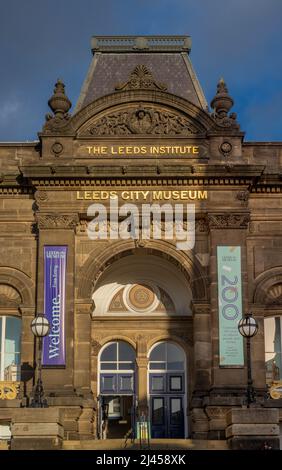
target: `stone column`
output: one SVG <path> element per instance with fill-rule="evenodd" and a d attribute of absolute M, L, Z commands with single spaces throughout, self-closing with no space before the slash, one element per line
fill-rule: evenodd
<path fill-rule="evenodd" d="M 202 407 L 202 398 L 208 394 L 211 384 L 212 351 L 211 344 L 210 306 L 208 302 L 202 302 L 192 301 L 193 321 L 193 367 L 194 371 L 192 381 L 192 391 L 191 406 L 192 410 L 191 414 L 192 432 L 192 437 L 198 439 L 203 439 L 207 438 L 209 427 L 208 418 Z"/>
<path fill-rule="evenodd" d="M 139 415 L 143 412 L 146 416 L 148 413 L 148 399 L 147 394 L 148 386 L 147 382 L 148 372 L 148 368 L 147 347 L 146 340 L 143 336 L 139 335 L 137 339 L 137 356 L 136 360 L 138 376 L 137 377 L 137 391 L 138 409 Z"/>
<path fill-rule="evenodd" d="M 218 306 L 218 289 L 217 266 L 217 246 L 241 246 L 242 292 L 242 304 L 243 312 L 247 310 L 248 306 L 247 291 L 247 273 L 246 250 L 246 235 L 249 218 L 249 212 L 240 212 L 230 213 L 215 213 L 209 214 L 210 242 L 211 259 L 210 262 L 210 271 L 211 317 L 212 341 L 213 366 L 212 371 L 212 387 L 222 389 L 231 390 L 242 389 L 242 385 L 245 384 L 245 372 L 244 368 L 220 368 L 219 363 L 219 329 Z"/>
<path fill-rule="evenodd" d="M 263 399 L 265 394 L 266 388 L 266 378 L 265 355 L 264 326 L 264 318 L 265 308 L 260 305 L 252 304 L 249 307 L 249 311 L 252 313 L 258 324 L 258 331 L 256 335 L 250 340 L 251 348 L 251 361 L 252 375 L 253 385 L 257 392 L 257 400 L 259 401 Z"/>
<path fill-rule="evenodd" d="M 211 368 L 212 364 L 211 345 L 211 333 L 210 310 L 210 303 L 193 301 L 192 303 L 193 319 L 193 336 L 194 358 L 194 385 L 193 383 L 194 392 L 199 391 L 204 391 L 209 390 L 211 383 Z"/>
<path fill-rule="evenodd" d="M 219 326 L 218 303 L 217 249 L 218 246 L 241 246 L 241 252 L 242 306 L 244 312 L 248 309 L 247 285 L 247 261 L 246 240 L 249 215 L 248 211 L 242 211 L 234 212 L 215 212 L 208 214 L 210 237 L 210 291 L 211 313 L 212 358 L 211 388 L 209 396 L 205 398 L 206 412 L 209 418 L 209 432 L 208 437 L 211 439 L 217 439 L 224 438 L 225 429 L 224 422 L 224 415 L 230 406 L 241 406 L 245 398 L 246 384 L 246 367 L 220 367 L 219 348 Z"/>
<path fill-rule="evenodd" d="M 87 394 L 91 393 L 91 311 L 93 307 L 92 302 L 86 302 L 75 303 L 75 320 L 74 339 L 75 337 L 74 346 L 74 387 L 81 394 Z"/>
<path fill-rule="evenodd" d="M 44 291 L 43 287 L 44 273 L 44 262 L 43 247 L 46 245 L 63 245 L 68 246 L 66 276 L 66 293 L 65 316 L 66 354 L 66 366 L 61 369 L 43 369 L 43 380 L 44 388 L 51 391 L 56 394 L 67 395 L 73 393 L 74 383 L 73 373 L 74 367 L 74 295 L 75 255 L 75 240 L 74 231 L 78 218 L 76 214 L 39 213 L 37 216 L 37 222 L 39 230 L 38 267 L 37 306 L 37 312 L 43 312 L 44 302 Z"/>
<path fill-rule="evenodd" d="M 34 375 L 34 336 L 32 333 L 30 326 L 31 322 L 34 317 L 35 313 L 35 308 L 33 307 L 29 308 L 25 307 L 21 307 L 22 321 L 21 351 L 21 380 L 23 389 L 22 393 L 24 397 L 28 396 L 32 390 L 33 383 L 32 379 Z"/>

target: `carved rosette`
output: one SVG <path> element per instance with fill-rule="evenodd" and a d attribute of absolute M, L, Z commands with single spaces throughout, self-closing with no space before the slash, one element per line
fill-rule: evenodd
<path fill-rule="evenodd" d="M 245 190 L 246 191 L 238 191 L 236 196 L 238 200 L 246 202 L 247 200 L 248 202 L 249 196 L 249 191 Z"/>
<path fill-rule="evenodd" d="M 209 228 L 218 229 L 244 229 L 248 227 L 248 223 L 250 219 L 249 214 L 243 213 L 220 213 L 216 214 L 208 214 Z"/>
<path fill-rule="evenodd" d="M 78 218 L 77 214 L 73 215 L 73 214 L 69 215 L 57 214 L 37 214 L 36 218 L 39 229 L 74 229 L 76 226 L 78 222 Z"/>
<path fill-rule="evenodd" d="M 44 202 L 48 200 L 48 195 L 47 191 L 43 190 L 37 190 L 34 195 L 35 199 L 37 203 Z"/>

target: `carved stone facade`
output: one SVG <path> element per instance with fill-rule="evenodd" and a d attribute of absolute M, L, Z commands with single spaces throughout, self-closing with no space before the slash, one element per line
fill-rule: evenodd
<path fill-rule="evenodd" d="M 167 91 L 167 86 L 154 80 L 153 76 L 149 69 L 144 65 L 140 65 L 136 66 L 132 73 L 131 73 L 128 81 L 122 84 L 118 84 L 115 88 L 116 90 L 149 89 L 155 89 L 163 91 Z"/>
<path fill-rule="evenodd" d="M 33 395 L 37 377 L 36 354 L 30 324 L 35 315 L 44 312 L 44 267 L 43 250 L 45 246 L 66 246 L 68 250 L 65 291 L 65 340 L 66 362 L 64 367 L 44 368 L 42 373 L 46 398 L 51 408 L 60 409 L 64 441 L 102 437 L 100 418 L 103 397 L 101 361 L 108 344 L 127 343 L 134 352 L 137 379 L 134 398 L 138 406 L 137 412 L 151 413 L 152 399 L 149 364 L 152 350 L 161 343 L 176 345 L 184 355 L 182 407 L 184 415 L 181 438 L 224 439 L 227 410 L 245 405 L 247 378 L 246 362 L 239 367 L 220 367 L 217 261 L 216 252 L 218 246 L 241 247 L 242 312 L 252 311 L 259 324 L 259 333 L 252 341 L 252 361 L 253 379 L 259 405 L 280 409 L 280 401 L 266 396 L 265 345 L 264 318 L 282 317 L 282 185 L 281 176 L 282 142 L 246 142 L 235 114 L 230 112 L 234 103 L 224 81 L 220 80 L 210 111 L 189 59 L 190 41 L 187 37 L 156 38 L 93 38 L 95 67 L 91 68 L 75 109 L 70 115 L 71 104 L 63 83 L 59 80 L 49 101 L 51 114 L 47 115 L 37 142 L 0 143 L 0 239 L 0 317 L 21 319 L 21 385 L 13 387 L 13 401 L 7 385 L 1 384 L 0 421 L 9 422 L 26 409 Z M 119 224 L 126 219 L 127 213 L 121 213 L 112 226 L 109 209 L 112 202 L 130 203 L 142 214 L 142 204 L 166 205 L 173 209 L 185 208 L 183 230 L 187 232 L 191 225 L 187 217 L 187 207 L 195 206 L 195 245 L 189 250 L 179 249 L 176 231 L 171 238 L 165 237 L 166 215 L 157 207 L 160 236 L 154 239 L 152 222 L 145 237 L 141 230 L 135 239 L 118 237 Z M 95 203 L 103 205 L 107 213 L 104 235 L 98 239 L 89 238 L 89 226 L 95 231 L 95 210 L 88 207 Z M 137 229 L 142 228 L 142 220 L 138 218 Z M 125 409 L 130 407 L 125 398 Z"/>
<path fill-rule="evenodd" d="M 196 135 L 200 133 L 199 129 L 186 117 L 182 116 L 170 111 L 148 107 L 144 107 L 140 105 L 138 108 L 104 116 L 96 122 L 86 131 L 85 136 L 89 135 L 94 137 L 105 136 L 124 136 L 134 134 L 161 136 L 173 136 L 177 135 L 182 136 L 187 136 Z"/>

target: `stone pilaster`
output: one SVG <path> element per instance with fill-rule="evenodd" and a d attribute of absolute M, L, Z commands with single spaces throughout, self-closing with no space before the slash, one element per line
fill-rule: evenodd
<path fill-rule="evenodd" d="M 246 240 L 249 215 L 248 211 L 233 212 L 216 212 L 208 214 L 210 237 L 210 251 L 211 255 L 210 262 L 210 275 L 211 325 L 212 347 L 213 364 L 212 371 L 212 388 L 216 391 L 215 395 L 242 394 L 246 383 L 246 376 L 244 367 L 237 368 L 231 367 L 220 367 L 219 358 L 219 329 L 218 306 L 218 290 L 217 267 L 217 246 L 241 246 L 242 286 L 242 302 L 243 312 L 248 308 L 247 293 L 247 283 Z M 225 405 L 225 403 L 210 403 L 216 405 Z"/>
<path fill-rule="evenodd" d="M 194 392 L 199 392 L 209 390 L 211 383 L 211 368 L 212 364 L 211 353 L 211 339 L 210 316 L 210 305 L 206 302 L 194 302 L 192 303 L 193 317 L 193 336 L 194 358 L 194 385 L 193 383 Z"/>
<path fill-rule="evenodd" d="M 32 379 L 34 375 L 34 342 L 35 340 L 30 327 L 31 322 L 34 317 L 35 313 L 35 308 L 21 307 L 22 321 L 21 349 L 21 371 L 22 393 L 24 397 L 28 396 L 32 390 Z"/>
<path fill-rule="evenodd" d="M 79 303 L 75 305 L 75 330 L 74 339 L 75 337 L 74 346 L 74 386 L 76 390 L 79 390 L 80 394 L 86 394 L 90 392 L 91 388 L 91 318 L 92 302 L 87 302 L 83 303 Z"/>
<path fill-rule="evenodd" d="M 252 373 L 253 385 L 257 392 L 257 400 L 260 394 L 262 398 L 266 390 L 266 378 L 265 355 L 264 328 L 264 320 L 265 308 L 260 305 L 250 304 L 249 307 L 249 311 L 252 313 L 258 324 L 258 331 L 256 335 L 250 340 L 251 346 L 251 361 Z"/>
<path fill-rule="evenodd" d="M 147 393 L 148 383 L 147 385 L 148 369 L 148 363 L 146 341 L 143 336 L 139 335 L 137 339 L 137 356 L 136 361 L 138 373 L 137 384 L 137 392 L 138 410 L 139 414 L 143 413 L 147 416 L 148 410 Z"/>
<path fill-rule="evenodd" d="M 39 230 L 38 263 L 37 308 L 38 313 L 43 312 L 44 302 L 44 258 L 43 249 L 45 245 L 63 245 L 68 246 L 66 276 L 66 293 L 65 316 L 66 365 L 64 368 L 52 369 L 43 369 L 43 381 L 46 391 L 49 390 L 56 394 L 66 394 L 73 393 L 74 383 L 73 370 L 74 372 L 74 294 L 75 258 L 75 248 L 74 229 L 78 220 L 77 214 L 37 213 L 37 223 Z"/>

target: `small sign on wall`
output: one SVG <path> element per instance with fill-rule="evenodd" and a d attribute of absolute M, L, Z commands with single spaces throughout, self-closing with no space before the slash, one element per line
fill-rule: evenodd
<path fill-rule="evenodd" d="M 238 323 L 242 316 L 242 295 L 241 272 L 241 246 L 217 246 L 217 253 L 218 283 L 218 301 L 219 323 L 219 362 L 220 366 L 244 366 L 243 339 L 238 330 Z"/>

